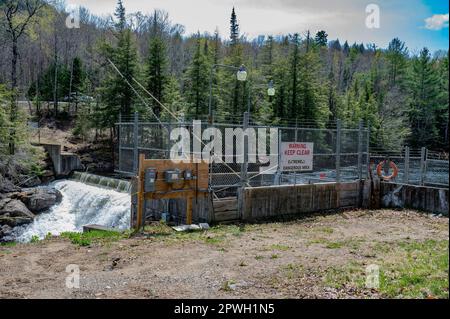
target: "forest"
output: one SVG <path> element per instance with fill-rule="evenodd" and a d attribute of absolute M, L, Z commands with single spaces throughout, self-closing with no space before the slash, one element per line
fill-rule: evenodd
<path fill-rule="evenodd" d="M 326 30 L 300 30 L 293 34 L 247 38 L 240 28 L 238 8 L 230 8 L 230 30 L 217 30 L 212 34 L 199 31 L 194 34 L 186 34 L 184 27 L 170 19 L 169 13 L 157 9 L 149 13 L 127 11 L 121 0 L 117 2 L 114 15 L 107 17 L 94 16 L 85 8 L 80 8 L 80 26 L 73 28 L 67 27 L 68 14 L 64 2 L 36 0 L 0 0 L 0 154 L 14 154 L 19 145 L 26 145 L 26 126 L 30 116 L 37 122 L 44 118 L 73 121 L 73 134 L 87 138 L 94 131 L 114 139 L 117 135 L 115 124 L 121 115 L 125 119 L 135 112 L 156 121 L 155 115 L 165 121 L 175 120 L 155 100 L 162 102 L 175 114 L 186 119 L 208 119 L 211 83 L 211 102 L 216 122 L 233 123 L 242 121 L 242 114 L 250 108 L 252 122 L 273 125 L 305 125 L 317 127 L 333 127 L 338 118 L 348 126 L 357 126 L 361 119 L 370 129 L 371 145 L 381 150 L 396 151 L 407 145 L 416 148 L 425 146 L 439 152 L 448 152 L 448 51 L 431 52 L 425 47 L 418 52 L 411 52 L 401 39 L 395 38 L 383 49 L 371 43 L 349 43 L 344 39 L 329 39 Z M 235 68 L 244 66 L 248 76 L 246 81 L 237 81 Z M 29 109 L 25 112 L 19 107 L 20 101 L 26 101 Z M 268 94 L 268 88 L 275 89 L 275 94 Z"/>

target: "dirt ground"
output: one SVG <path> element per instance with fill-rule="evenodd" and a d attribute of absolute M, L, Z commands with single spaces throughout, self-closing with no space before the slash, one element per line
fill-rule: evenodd
<path fill-rule="evenodd" d="M 294 221 L 248 225 L 234 225 L 222 226 L 203 232 L 181 234 L 168 232 L 168 227 L 163 231 L 150 231 L 147 235 L 114 241 L 93 243 L 86 247 L 81 247 L 61 238 L 54 238 L 36 243 L 0 247 L 0 298 L 351 298 L 405 297 L 409 288 L 401 287 L 399 291 L 367 288 L 361 286 L 361 278 L 365 278 L 366 268 L 370 264 L 380 265 L 381 272 L 386 267 L 386 272 L 407 267 L 410 259 L 419 263 L 422 256 L 426 256 L 425 265 L 429 263 L 431 268 L 433 255 L 427 251 L 422 255 L 418 244 L 427 243 L 433 245 L 443 244 L 438 252 L 448 259 L 449 219 L 408 211 L 385 211 L 355 211 L 338 214 L 313 216 Z M 435 280 L 440 269 L 420 274 L 425 277 L 417 281 L 419 297 L 433 298 L 436 293 L 433 289 L 440 291 L 439 297 L 448 298 L 448 260 L 445 269 L 441 269 L 444 288 L 429 287 L 419 284 Z M 66 289 L 66 267 L 71 264 L 80 265 L 80 289 Z"/>

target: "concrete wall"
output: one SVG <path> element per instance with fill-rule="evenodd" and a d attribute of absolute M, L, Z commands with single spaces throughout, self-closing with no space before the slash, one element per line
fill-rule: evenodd
<path fill-rule="evenodd" d="M 59 175 L 61 171 L 61 155 L 62 147 L 61 145 L 53 144 L 41 144 L 47 152 L 52 160 L 56 176 L 57 175 Z"/>
<path fill-rule="evenodd" d="M 386 208 L 409 208 L 432 213 L 442 214 L 448 216 L 449 202 L 449 189 L 438 188 L 432 187 L 411 185 L 391 183 L 381 182 L 380 187 L 380 206 Z"/>
<path fill-rule="evenodd" d="M 79 158 L 76 154 L 68 153 L 62 153 L 62 146 L 58 144 L 40 144 L 48 153 L 53 163 L 56 176 L 64 176 L 69 175 L 72 171 L 84 168 Z"/>
<path fill-rule="evenodd" d="M 300 215 L 315 212 L 334 210 L 346 208 L 368 207 L 369 203 L 369 183 L 363 182 L 317 184 L 305 185 L 295 185 L 247 188 L 243 192 L 241 212 L 242 219 L 247 221 L 252 220 L 285 215 Z"/>

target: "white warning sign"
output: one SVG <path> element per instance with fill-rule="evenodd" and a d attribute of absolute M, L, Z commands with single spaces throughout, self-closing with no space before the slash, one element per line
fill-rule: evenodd
<path fill-rule="evenodd" d="M 313 171 L 313 161 L 314 143 L 290 142 L 282 142 L 281 145 L 281 170 L 287 172 L 292 172 Z"/>

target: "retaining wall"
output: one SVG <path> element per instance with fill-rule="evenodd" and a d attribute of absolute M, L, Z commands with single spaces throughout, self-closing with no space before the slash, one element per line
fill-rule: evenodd
<path fill-rule="evenodd" d="M 40 144 L 47 151 L 49 155 L 52 160 L 56 176 L 66 176 L 70 174 L 73 170 L 83 169 L 82 164 L 79 158 L 76 154 L 70 153 L 62 152 L 62 146 L 58 144 Z"/>
<path fill-rule="evenodd" d="M 285 215 L 300 215 L 315 212 L 336 210 L 346 208 L 368 207 L 370 200 L 370 183 L 363 181 L 359 182 L 339 183 L 330 183 L 303 185 L 272 186 L 268 187 L 247 188 L 243 190 L 240 212 L 241 210 L 241 219 L 247 221 Z"/>
<path fill-rule="evenodd" d="M 432 187 L 411 185 L 381 182 L 380 187 L 380 206 L 386 208 L 409 208 L 432 213 L 442 214 L 448 216 L 449 202 L 449 189 Z"/>

